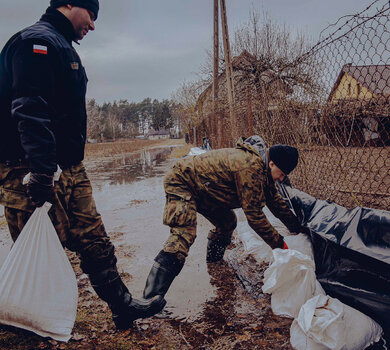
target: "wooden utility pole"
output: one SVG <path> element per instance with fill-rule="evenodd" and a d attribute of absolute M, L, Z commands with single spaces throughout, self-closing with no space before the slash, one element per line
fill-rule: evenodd
<path fill-rule="evenodd" d="M 214 49 L 214 55 L 213 78 L 212 92 L 213 94 L 213 115 L 211 124 L 213 125 L 212 130 L 211 128 L 211 133 L 215 135 L 215 141 L 219 147 L 221 143 L 221 130 L 222 124 L 219 119 L 218 112 L 219 108 L 218 107 L 218 92 L 219 86 L 218 82 L 219 64 L 219 9 L 218 0 L 214 0 L 214 33 L 213 37 Z"/>
<path fill-rule="evenodd" d="M 229 39 L 226 8 L 225 0 L 220 0 L 221 10 L 222 29 L 223 37 L 226 71 L 226 75 L 228 95 L 230 113 L 231 131 L 233 144 L 238 137 L 237 132 L 237 126 L 235 114 L 234 84 L 233 83 L 233 73 L 231 56 Z"/>

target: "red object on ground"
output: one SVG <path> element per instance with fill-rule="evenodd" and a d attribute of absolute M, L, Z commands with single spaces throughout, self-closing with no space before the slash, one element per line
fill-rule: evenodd
<path fill-rule="evenodd" d="M 289 249 L 285 241 L 284 244 L 283 249 Z"/>

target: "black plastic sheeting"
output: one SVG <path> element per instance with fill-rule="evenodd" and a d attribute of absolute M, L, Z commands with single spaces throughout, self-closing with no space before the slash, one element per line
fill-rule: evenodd
<path fill-rule="evenodd" d="M 294 210 L 302 225 L 310 230 L 311 239 L 313 246 L 317 278 L 327 294 L 360 311 L 377 321 L 382 327 L 388 340 L 390 335 L 390 212 L 382 210 L 357 207 L 353 209 L 348 209 L 331 202 L 317 199 L 303 192 L 281 183 L 279 189 L 281 194 Z"/>

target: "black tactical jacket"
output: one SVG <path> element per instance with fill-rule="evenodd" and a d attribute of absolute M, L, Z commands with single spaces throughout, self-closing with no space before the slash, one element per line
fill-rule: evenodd
<path fill-rule="evenodd" d="M 84 151 L 86 135 L 86 113 L 85 100 L 87 81 L 86 74 L 79 57 L 72 45 L 74 30 L 70 21 L 60 12 L 49 7 L 46 12 L 38 22 L 14 35 L 7 43 L 1 53 L 0 60 L 0 162 L 9 161 L 27 160 L 30 170 L 36 172 L 53 173 L 58 165 L 65 167 L 79 163 L 84 157 Z"/>

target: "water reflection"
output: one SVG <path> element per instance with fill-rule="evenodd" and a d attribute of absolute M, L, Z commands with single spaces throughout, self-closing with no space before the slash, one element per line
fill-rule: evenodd
<path fill-rule="evenodd" d="M 87 164 L 89 176 L 93 182 L 98 182 L 102 181 L 111 185 L 119 185 L 141 180 L 147 178 L 164 174 L 166 169 L 162 166 L 164 161 L 166 161 L 174 147 L 165 147 L 145 150 L 145 148 L 138 152 L 121 155 L 116 157 L 97 161 Z"/>
<path fill-rule="evenodd" d="M 165 203 L 165 195 L 163 185 L 163 175 L 167 172 L 172 161 L 169 157 L 173 147 L 159 147 L 109 159 L 105 161 L 85 162 L 94 190 L 94 196 L 98 209 L 102 216 L 104 224 L 116 247 L 119 270 L 128 272 L 132 277 L 129 287 L 134 295 L 138 296 L 142 295 L 146 278 L 157 254 L 161 249 L 169 234 L 169 228 L 163 224 L 162 219 L 163 210 Z M 202 217 L 198 217 L 198 229 L 199 235 L 191 249 L 182 272 L 174 281 L 166 297 L 168 303 L 166 311 L 170 318 L 186 319 L 191 320 L 201 316 L 206 302 L 215 298 L 215 286 L 210 285 L 210 277 L 207 272 L 206 257 L 207 233 L 212 228 L 210 223 Z"/>

